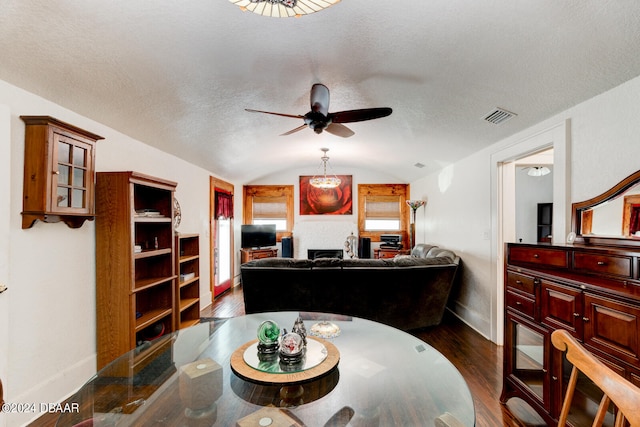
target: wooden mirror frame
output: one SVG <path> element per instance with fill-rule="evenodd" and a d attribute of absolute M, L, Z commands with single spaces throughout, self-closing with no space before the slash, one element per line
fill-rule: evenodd
<path fill-rule="evenodd" d="M 613 236 L 583 235 L 583 212 L 609 200 L 613 199 L 620 195 L 630 188 L 640 183 L 640 170 L 624 179 L 607 191 L 591 199 L 585 201 L 572 204 L 572 231 L 576 234 L 575 243 L 590 245 L 621 246 L 629 246 L 640 247 L 640 238 L 627 237 L 623 236 L 617 237 Z"/>

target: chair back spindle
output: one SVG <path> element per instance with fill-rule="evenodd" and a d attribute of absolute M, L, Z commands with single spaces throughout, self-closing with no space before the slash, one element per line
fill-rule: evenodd
<path fill-rule="evenodd" d="M 573 365 L 561 411 L 558 423 L 558 427 L 565 427 L 578 378 L 579 371 L 588 377 L 604 394 L 594 419 L 593 426 L 598 427 L 602 425 L 610 403 L 613 403 L 617 410 L 615 422 L 615 427 L 623 427 L 625 418 L 632 427 L 640 427 L 640 389 L 608 367 L 587 350 L 572 336 L 566 330 L 555 330 L 551 336 L 552 344 L 559 350 L 565 352 L 567 360 Z"/>

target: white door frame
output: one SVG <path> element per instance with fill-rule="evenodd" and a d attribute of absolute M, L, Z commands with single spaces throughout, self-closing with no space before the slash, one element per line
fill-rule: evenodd
<path fill-rule="evenodd" d="M 556 244 L 564 242 L 571 224 L 570 199 L 570 119 L 521 140 L 491 155 L 491 227 L 492 231 L 491 260 L 491 283 L 493 283 L 491 300 L 494 307 L 491 316 L 491 341 L 503 345 L 504 323 L 504 297 L 503 293 L 504 273 L 504 243 L 515 241 L 515 220 L 507 219 L 513 217 L 515 196 L 514 178 L 515 174 L 513 161 L 548 148 L 554 149 L 553 173 L 553 220 L 552 243 Z"/>

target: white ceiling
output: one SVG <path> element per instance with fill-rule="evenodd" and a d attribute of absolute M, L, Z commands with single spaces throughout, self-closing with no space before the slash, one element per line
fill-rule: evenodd
<path fill-rule="evenodd" d="M 332 168 L 346 174 L 351 166 L 381 170 L 407 183 L 639 75 L 640 71 L 640 1 L 634 0 L 375 0 L 344 0 L 329 9 L 299 18 L 270 18 L 243 11 L 227 0 L 1 0 L 0 5 L 0 78 L 238 183 L 246 183 L 283 170 L 308 166 L 313 173 L 318 168 L 321 147 L 329 147 Z M 309 90 L 315 82 L 325 83 L 331 91 L 330 111 L 375 107 L 393 107 L 391 117 L 348 125 L 356 134 L 347 140 L 325 133 L 316 136 L 309 128 L 290 136 L 278 135 L 303 123 L 295 119 L 244 112 L 249 108 L 301 115 L 309 111 Z M 518 116 L 497 126 L 482 119 L 498 106 Z M 412 166 L 419 161 L 427 166 L 421 170 Z"/>

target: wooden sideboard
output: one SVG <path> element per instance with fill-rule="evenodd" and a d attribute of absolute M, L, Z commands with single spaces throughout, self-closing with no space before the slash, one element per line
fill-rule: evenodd
<path fill-rule="evenodd" d="M 241 262 L 243 264 L 252 260 L 267 258 L 277 257 L 277 248 L 267 248 L 265 249 L 241 249 Z"/>
<path fill-rule="evenodd" d="M 375 248 L 373 251 L 374 255 L 374 259 L 382 259 L 393 258 L 398 255 L 408 255 L 411 251 L 408 249 L 403 250 L 403 249 L 376 248 Z"/>
<path fill-rule="evenodd" d="M 550 425 L 556 423 L 563 399 L 570 368 L 562 353 L 554 349 L 549 338 L 555 329 L 565 329 L 579 340 L 591 352 L 622 376 L 640 386 L 640 248 L 570 245 L 506 244 L 504 294 L 505 310 L 504 360 L 502 403 L 513 397 L 521 398 L 540 414 Z M 579 405 L 600 399 L 586 383 L 582 383 L 576 391 L 573 426 L 583 425 L 579 415 L 584 412 Z"/>

